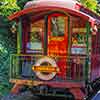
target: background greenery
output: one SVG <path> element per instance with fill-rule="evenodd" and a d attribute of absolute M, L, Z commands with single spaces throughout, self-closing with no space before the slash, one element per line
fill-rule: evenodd
<path fill-rule="evenodd" d="M 9 78 L 8 76 L 9 72 L 9 68 L 10 60 L 9 62 L 10 54 L 17 52 L 16 51 L 16 31 L 14 34 L 11 30 L 12 25 L 16 24 L 14 22 L 10 22 L 7 18 L 7 16 L 8 16 L 13 13 L 22 9 L 23 9 L 24 6 L 26 2 L 30 1 L 32 0 L 0 0 L 0 94 L 2 95 L 6 95 L 9 91 L 11 87 L 11 86 L 9 82 Z M 100 5 L 97 3 L 100 3 L 100 1 L 98 0 L 99 1 L 93 0 L 77 0 L 87 7 L 97 13 L 100 14 Z"/>

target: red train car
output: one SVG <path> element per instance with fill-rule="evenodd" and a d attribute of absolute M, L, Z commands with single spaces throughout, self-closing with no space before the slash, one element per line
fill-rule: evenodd
<path fill-rule="evenodd" d="M 9 20 L 15 20 L 18 26 L 17 41 L 17 54 L 12 54 L 11 57 L 10 80 L 10 82 L 15 84 L 12 90 L 13 93 L 17 93 L 23 86 L 27 86 L 31 87 L 31 90 L 35 92 L 32 92 L 37 95 L 52 96 L 64 96 L 70 99 L 67 100 L 73 100 L 72 97 L 76 100 L 83 100 L 83 99 L 85 95 L 83 91 L 82 93 L 82 88 L 86 87 L 85 86 L 85 82 L 89 80 L 93 80 L 100 77 L 100 38 L 99 40 L 100 34 L 100 16 L 97 15 L 90 10 L 86 8 L 79 3 L 73 0 L 67 1 L 69 0 L 37 0 L 35 1 L 31 1 L 27 3 L 24 7 L 24 9 L 10 16 L 9 15 Z"/>

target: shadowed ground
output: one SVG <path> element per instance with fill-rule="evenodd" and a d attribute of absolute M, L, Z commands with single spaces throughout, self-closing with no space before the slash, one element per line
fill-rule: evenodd
<path fill-rule="evenodd" d="M 72 99 L 67 99 L 63 97 L 51 97 L 49 96 L 45 97 L 41 96 L 37 97 L 39 96 L 35 96 L 29 91 L 25 92 L 24 92 L 20 94 L 14 95 L 9 94 L 9 95 L 6 96 L 1 99 L 0 100 L 74 100 Z"/>

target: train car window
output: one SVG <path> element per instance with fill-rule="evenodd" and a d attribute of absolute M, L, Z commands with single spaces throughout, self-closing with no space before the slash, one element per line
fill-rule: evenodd
<path fill-rule="evenodd" d="M 86 22 L 84 22 L 81 18 L 73 17 L 72 18 L 72 23 L 71 21 L 72 25 L 72 30 L 71 43 L 71 53 L 74 54 L 86 54 L 86 30 L 87 32 L 86 27 Z"/>
<path fill-rule="evenodd" d="M 64 36 L 65 26 L 65 20 L 63 16 L 55 16 L 51 18 L 51 32 L 52 34 L 50 35 L 55 36 Z"/>
<path fill-rule="evenodd" d="M 44 20 L 41 20 L 37 21 L 33 23 L 31 23 L 30 33 L 28 34 L 30 34 L 29 38 L 29 42 L 27 44 L 28 52 L 33 53 L 31 52 L 43 51 L 43 46 L 42 39 L 44 31 Z"/>

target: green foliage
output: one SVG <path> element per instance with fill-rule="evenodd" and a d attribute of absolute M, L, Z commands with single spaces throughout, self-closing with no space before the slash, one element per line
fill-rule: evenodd
<path fill-rule="evenodd" d="M 79 0 L 84 6 L 90 9 L 95 12 L 96 12 L 97 5 L 97 1 L 95 0 Z"/>
<path fill-rule="evenodd" d="M 100 3 L 99 5 L 98 3 L 97 8 L 96 10 L 99 15 L 100 15 Z"/>
<path fill-rule="evenodd" d="M 17 0 L 0 0 L 0 15 L 4 16 L 8 16 L 13 13 L 21 9 L 17 6 L 16 1 Z"/>
<path fill-rule="evenodd" d="M 11 85 L 9 82 L 9 77 L 10 61 L 10 54 L 15 53 L 16 51 L 16 34 L 12 33 L 11 30 L 10 30 L 14 22 L 10 22 L 7 18 L 7 16 L 8 16 L 13 13 L 21 9 L 17 6 L 16 1 L 17 0 L 0 0 L 0 95 L 6 95 L 9 91 L 10 93 Z"/>
<path fill-rule="evenodd" d="M 16 34 L 15 34 L 10 31 L 10 27 L 11 27 L 13 23 L 8 21 L 8 19 L 6 17 L 0 16 L 0 29 L 1 27 L 0 32 L 0 93 L 1 95 L 5 95 L 10 91 L 11 85 L 9 82 L 9 75 L 10 61 L 10 54 L 15 53 L 16 51 Z"/>

